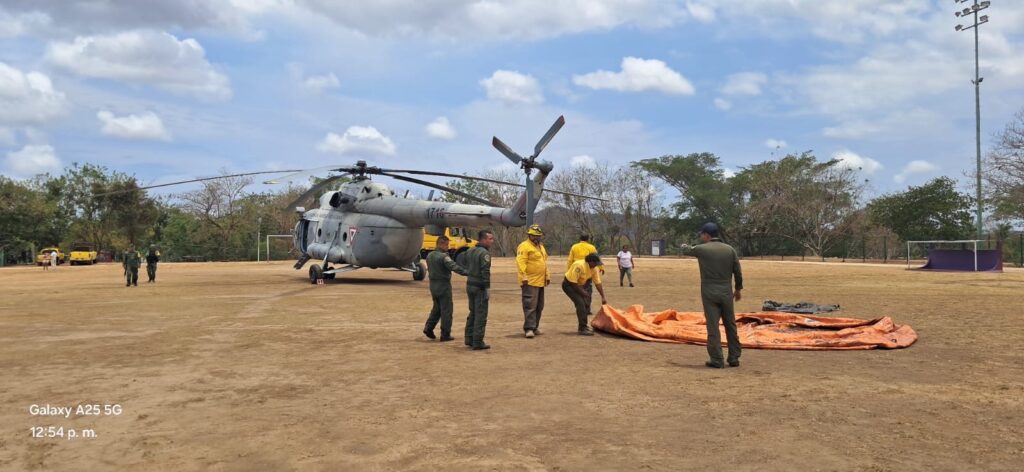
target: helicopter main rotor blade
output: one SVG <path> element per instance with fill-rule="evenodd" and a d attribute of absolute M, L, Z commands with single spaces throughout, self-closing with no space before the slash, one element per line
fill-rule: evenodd
<path fill-rule="evenodd" d="M 524 158 L 514 151 L 508 146 L 499 139 L 497 137 L 493 137 L 492 141 L 492 145 L 510 160 L 515 164 L 519 164 Z"/>
<path fill-rule="evenodd" d="M 383 171 L 379 174 L 399 180 L 422 185 L 447 192 L 488 206 L 501 208 L 502 206 L 479 197 L 444 186 L 423 180 L 405 176 L 383 172 Z"/>
<path fill-rule="evenodd" d="M 523 185 L 504 181 L 480 177 L 440 172 L 413 170 L 403 170 L 383 169 L 382 172 L 399 173 L 405 173 L 417 175 L 427 175 L 462 179 L 480 181 L 492 183 L 506 185 L 518 186 L 523 187 Z"/>
<path fill-rule="evenodd" d="M 252 172 L 224 175 L 214 177 L 200 178 L 155 185 L 146 186 L 96 194 L 93 195 L 94 197 L 103 196 L 129 192 L 137 190 L 145 190 L 197 182 L 202 182 L 227 178 L 247 176 L 269 174 L 275 174 L 285 172 L 296 172 L 296 170 L 281 170 L 277 171 L 268 171 Z"/>
<path fill-rule="evenodd" d="M 307 199 L 327 186 L 342 178 L 347 176 L 347 174 L 341 174 L 333 176 L 327 178 L 313 186 L 289 204 L 285 209 L 286 211 L 290 211 L 295 208 L 298 204 L 303 202 Z"/>
<path fill-rule="evenodd" d="M 537 157 L 541 153 L 551 140 L 565 124 L 565 120 L 564 115 L 558 118 L 536 145 L 534 149 L 534 153 L 532 157 Z"/>
<path fill-rule="evenodd" d="M 473 176 L 464 175 L 440 172 L 412 170 L 401 170 L 385 169 L 384 172 L 393 172 L 408 173 L 418 175 L 426 175 L 446 177 L 485 182 L 501 185 L 512 186 L 522 188 L 527 187 L 523 184 Z M 543 192 L 601 201 L 610 201 L 602 198 L 554 190 L 545 188 Z"/>
<path fill-rule="evenodd" d="M 278 184 L 284 182 L 302 180 L 304 184 L 308 182 L 309 177 L 320 176 L 331 171 L 345 172 L 348 170 L 343 168 L 345 166 L 335 165 L 329 165 L 331 166 L 326 166 L 308 169 L 285 171 L 282 172 L 293 172 L 293 173 L 272 179 L 264 181 L 263 184 Z"/>

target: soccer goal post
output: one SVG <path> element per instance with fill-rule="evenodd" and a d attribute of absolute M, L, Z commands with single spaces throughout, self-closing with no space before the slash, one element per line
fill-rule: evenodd
<path fill-rule="evenodd" d="M 978 247 L 979 243 L 985 243 L 985 240 L 930 240 L 926 241 L 907 241 L 907 268 L 909 269 L 911 265 L 911 251 L 913 246 L 919 244 L 971 244 L 973 247 L 973 271 L 977 272 L 979 270 L 978 259 Z M 931 260 L 931 254 L 929 254 L 928 260 L 923 268 L 929 268 L 934 261 Z M 968 270 L 967 266 L 959 269 L 962 270 Z"/>
<path fill-rule="evenodd" d="M 274 235 L 266 235 L 266 262 L 271 262 L 271 251 L 270 242 L 271 238 L 276 238 L 280 239 L 281 238 L 290 239 L 294 236 L 290 234 L 278 234 Z"/>

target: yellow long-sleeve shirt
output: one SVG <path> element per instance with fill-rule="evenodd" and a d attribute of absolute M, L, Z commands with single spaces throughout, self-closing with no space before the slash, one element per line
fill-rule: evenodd
<path fill-rule="evenodd" d="M 582 241 L 573 245 L 570 250 L 568 256 L 568 262 L 567 267 L 571 267 L 573 263 L 579 260 L 583 260 L 588 255 L 592 253 L 597 253 L 598 251 L 596 247 L 588 242 Z"/>
<path fill-rule="evenodd" d="M 544 244 L 536 245 L 527 239 L 519 245 L 517 249 L 516 261 L 518 266 L 517 281 L 521 285 L 524 280 L 531 286 L 538 287 L 544 287 L 550 279 L 550 274 L 546 263 L 548 255 L 543 245 Z"/>
<path fill-rule="evenodd" d="M 571 265 L 565 275 L 566 278 L 569 282 L 581 285 L 585 284 L 588 280 L 592 280 L 594 284 L 598 285 L 602 284 L 601 276 L 602 270 L 600 265 L 592 269 L 585 260 L 580 260 Z"/>

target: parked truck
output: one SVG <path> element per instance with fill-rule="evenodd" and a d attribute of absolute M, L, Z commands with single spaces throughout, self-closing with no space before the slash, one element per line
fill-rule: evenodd
<path fill-rule="evenodd" d="M 97 263 L 98 254 L 94 246 L 84 243 L 77 243 L 72 246 L 72 250 L 69 257 L 69 261 L 70 265 L 86 264 L 91 265 Z"/>

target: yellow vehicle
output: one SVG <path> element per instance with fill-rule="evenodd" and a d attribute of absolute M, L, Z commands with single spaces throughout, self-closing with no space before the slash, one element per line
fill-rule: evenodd
<path fill-rule="evenodd" d="M 469 232 L 464 228 L 451 228 L 445 228 L 445 235 L 449 240 L 449 253 L 453 259 L 459 254 L 477 245 L 477 241 L 469 237 Z M 427 254 L 436 248 L 437 237 L 428 233 L 424 230 L 423 244 L 421 250 L 421 257 L 425 259 Z"/>
<path fill-rule="evenodd" d="M 80 243 L 76 243 L 73 247 L 68 260 L 70 265 L 83 264 L 91 265 L 96 263 L 97 259 L 97 253 L 91 245 Z"/>
<path fill-rule="evenodd" d="M 42 266 L 45 263 L 50 263 L 49 257 L 52 252 L 56 251 L 58 259 L 57 263 L 60 264 L 66 261 L 65 255 L 59 248 L 55 247 L 49 247 L 41 250 L 39 254 L 36 257 L 36 262 L 38 266 Z"/>

